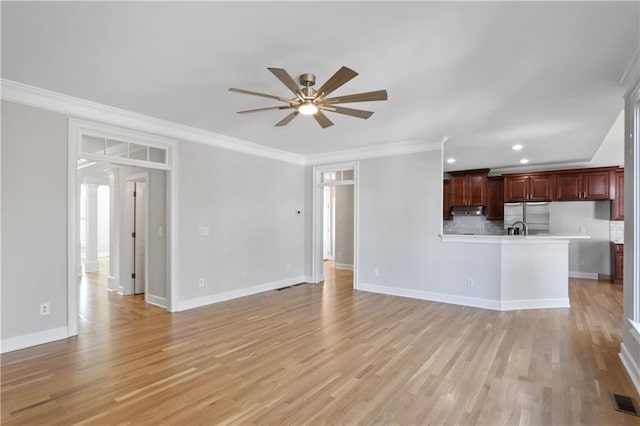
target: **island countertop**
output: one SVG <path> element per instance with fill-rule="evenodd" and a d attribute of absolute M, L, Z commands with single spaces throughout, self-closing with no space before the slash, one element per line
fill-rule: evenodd
<path fill-rule="evenodd" d="M 554 234 L 520 235 L 492 235 L 470 234 L 440 234 L 440 237 L 443 242 L 467 243 L 504 243 L 515 242 L 522 243 L 563 240 L 582 239 L 590 239 L 591 237 L 585 234 Z"/>

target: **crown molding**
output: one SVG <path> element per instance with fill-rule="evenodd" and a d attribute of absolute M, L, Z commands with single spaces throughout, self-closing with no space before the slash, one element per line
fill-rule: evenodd
<path fill-rule="evenodd" d="M 61 113 L 75 117 L 84 118 L 186 141 L 193 142 L 252 155 L 300 165 L 305 165 L 305 156 L 268 147 L 251 142 L 180 124 L 70 96 L 6 79 L 2 79 L 1 92 L 1 99 Z"/>
<path fill-rule="evenodd" d="M 635 84 L 640 78 L 640 49 L 636 49 L 631 57 L 630 61 L 621 76 L 619 80 L 619 84 L 625 88 L 627 94 L 636 84 Z"/>
<path fill-rule="evenodd" d="M 408 140 L 406 141 L 396 142 L 338 151 L 307 155 L 305 161 L 305 165 L 317 165 L 340 162 L 366 159 L 384 157 L 429 151 L 439 150 L 442 146 L 441 142 L 431 143 L 419 140 Z"/>

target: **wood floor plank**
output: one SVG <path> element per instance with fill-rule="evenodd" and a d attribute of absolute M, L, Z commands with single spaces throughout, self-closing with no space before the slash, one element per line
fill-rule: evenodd
<path fill-rule="evenodd" d="M 77 424 L 178 424 L 471 424 L 546 425 L 554 424 L 639 425 L 638 419 L 612 410 L 609 391 L 638 397 L 618 358 L 622 317 L 622 287 L 596 281 L 571 279 L 570 286 L 571 309 L 558 309 L 500 312 L 355 291 L 351 287 L 352 272 L 328 268 L 324 285 L 309 284 L 255 295 L 175 314 L 145 303 L 143 296 L 123 296 L 106 291 L 105 275 L 93 274 L 80 281 L 80 336 L 2 355 L 2 425 Z"/>

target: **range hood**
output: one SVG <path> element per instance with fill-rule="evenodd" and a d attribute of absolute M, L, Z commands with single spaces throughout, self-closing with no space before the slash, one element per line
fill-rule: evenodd
<path fill-rule="evenodd" d="M 480 216 L 485 214 L 485 206 L 455 206 L 451 208 L 451 216 Z"/>

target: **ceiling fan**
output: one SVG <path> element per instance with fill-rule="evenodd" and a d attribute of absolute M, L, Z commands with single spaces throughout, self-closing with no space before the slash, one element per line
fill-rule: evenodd
<path fill-rule="evenodd" d="M 314 74 L 307 73 L 300 75 L 299 80 L 302 87 L 299 87 L 287 71 L 279 68 L 268 68 L 295 96 L 291 98 L 276 96 L 242 89 L 230 88 L 229 91 L 277 100 L 286 104 L 278 106 L 239 111 L 239 114 L 273 110 L 287 110 L 292 109 L 294 110 L 275 125 L 277 127 L 285 126 L 299 114 L 306 115 L 312 115 L 323 129 L 334 124 L 323 112 L 328 111 L 364 119 L 368 119 L 374 112 L 337 106 L 336 104 L 387 100 L 387 91 L 383 90 L 333 97 L 326 97 L 331 93 L 358 75 L 358 73 L 345 66 L 343 66 L 318 89 L 314 89 L 316 78 Z"/>

